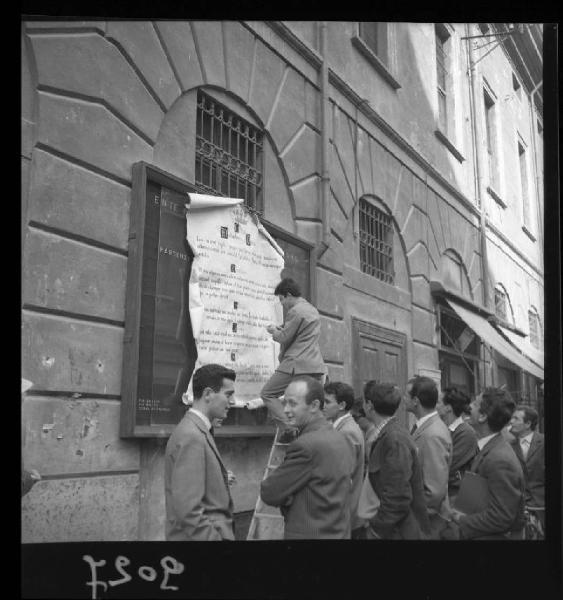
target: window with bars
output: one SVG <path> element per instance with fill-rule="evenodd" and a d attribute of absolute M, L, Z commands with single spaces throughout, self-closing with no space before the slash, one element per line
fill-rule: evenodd
<path fill-rule="evenodd" d="M 195 183 L 198 191 L 230 197 L 243 198 L 247 207 L 261 213 L 263 209 L 263 149 L 264 137 L 261 131 L 203 92 L 198 90 L 197 101 L 196 150 Z"/>
<path fill-rule="evenodd" d="M 393 252 L 393 228 L 391 218 L 367 200 L 362 198 L 359 204 L 360 263 L 362 271 L 387 283 L 394 284 Z"/>
<path fill-rule="evenodd" d="M 495 315 L 507 322 L 507 297 L 505 293 L 500 288 L 495 288 L 494 292 L 495 308 Z"/>
<path fill-rule="evenodd" d="M 439 126 L 444 133 L 448 134 L 448 117 L 447 110 L 448 98 L 447 81 L 448 69 L 449 35 L 445 34 L 437 25 L 435 31 L 436 55 L 437 81 L 438 105 Z"/>
<path fill-rule="evenodd" d="M 535 311 L 530 310 L 528 313 L 529 325 L 529 337 L 531 345 L 539 350 L 541 343 L 541 331 L 540 327 L 539 318 Z"/>

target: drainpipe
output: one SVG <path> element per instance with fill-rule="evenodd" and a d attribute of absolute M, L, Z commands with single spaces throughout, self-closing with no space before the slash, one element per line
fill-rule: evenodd
<path fill-rule="evenodd" d="M 470 96 L 470 109 L 473 126 L 472 128 L 474 149 L 475 194 L 480 211 L 480 244 L 482 260 L 483 304 L 486 310 L 489 304 L 488 263 L 487 256 L 486 233 L 486 219 L 484 201 L 486 194 L 483 172 L 484 172 L 483 163 L 482 142 L 484 137 L 483 134 L 481 115 L 478 107 L 482 105 L 482 99 L 479 93 L 480 89 L 478 85 L 478 75 L 476 69 L 474 51 L 471 40 L 467 39 L 468 48 Z M 470 31 L 470 26 L 466 23 L 466 36 L 469 37 Z"/>
<path fill-rule="evenodd" d="M 537 146 L 535 121 L 534 108 L 534 98 L 536 93 L 543 84 L 541 80 L 533 89 L 530 95 L 530 117 L 531 137 L 533 156 L 533 161 L 535 176 L 535 184 L 537 201 L 536 204 L 536 214 L 538 229 L 538 238 L 541 233 L 540 245 L 539 243 L 542 259 L 542 268 L 543 266 L 543 224 L 542 213 L 540 205 L 540 192 L 541 186 L 537 155 Z"/>
<path fill-rule="evenodd" d="M 351 211 L 352 227 L 354 238 L 357 238 L 358 234 L 358 230 L 357 221 L 355 215 L 356 208 L 359 202 L 357 177 L 358 179 L 358 161 L 359 139 L 358 108 L 365 103 L 370 103 L 367 99 L 363 98 L 355 107 L 355 129 L 354 152 L 354 203 Z"/>
<path fill-rule="evenodd" d="M 483 292 L 483 304 L 486 310 L 489 304 L 488 263 L 486 237 L 486 219 L 484 201 L 486 194 L 484 179 L 483 154 L 482 150 L 483 132 L 481 116 L 479 109 L 483 104 L 475 62 L 474 50 L 471 39 L 466 39 L 468 51 L 470 96 L 469 100 L 471 117 L 474 154 L 474 165 L 475 193 L 480 215 L 480 242 Z M 466 38 L 470 38 L 470 24 L 465 24 Z M 487 373 L 485 367 L 483 371 L 485 388 L 487 385 Z"/>
<path fill-rule="evenodd" d="M 321 163 L 321 206 L 322 234 L 321 245 L 318 250 L 317 257 L 318 261 L 329 247 L 329 242 L 331 233 L 330 220 L 330 203 L 329 149 L 329 83 L 327 41 L 327 21 L 320 21 L 320 53 L 322 58 L 321 69 Z"/>

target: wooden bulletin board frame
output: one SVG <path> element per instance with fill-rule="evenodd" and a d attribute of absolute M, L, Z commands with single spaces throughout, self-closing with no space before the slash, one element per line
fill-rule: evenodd
<path fill-rule="evenodd" d="M 191 270 L 192 253 L 185 237 L 185 212 L 182 207 L 189 202 L 188 193 L 198 191 L 195 186 L 148 163 L 140 162 L 133 165 L 127 275 L 125 325 L 123 347 L 120 434 L 123 438 L 168 437 L 184 414 L 186 407 L 174 393 L 166 404 L 162 404 L 157 394 L 153 394 L 157 377 L 153 377 L 152 369 L 163 347 L 158 350 L 154 342 L 158 334 L 151 335 L 156 329 L 157 319 L 161 322 L 164 309 L 158 314 L 158 307 L 169 288 L 173 288 L 171 295 L 177 295 L 180 284 L 176 270 L 171 271 L 176 280 L 175 284 L 167 280 L 171 274 L 159 271 L 163 245 L 168 245 L 174 254 L 174 258 L 166 257 L 168 269 L 174 259 L 185 260 L 185 291 Z M 303 279 L 303 296 L 310 297 L 314 284 L 314 269 L 311 263 L 312 244 L 285 231 L 261 218 L 264 227 L 287 249 L 288 261 L 282 275 Z M 223 426 L 216 429 L 216 437 L 257 437 L 273 435 L 275 430 L 272 424 L 266 422 L 266 409 L 250 410 L 238 408 L 231 410 Z M 176 389 L 186 389 L 194 367 L 196 354 L 187 307 L 187 294 L 182 301 L 184 318 L 172 317 L 172 323 L 178 331 L 187 331 L 192 344 L 174 345 L 173 335 L 168 336 L 172 343 L 167 351 L 168 357 L 176 365 L 186 361 Z M 173 226 L 174 230 L 167 244 L 163 242 L 161 227 L 163 219 Z M 170 377 L 167 386 L 173 388 Z M 160 287 L 157 291 L 157 279 Z"/>
<path fill-rule="evenodd" d="M 144 277 L 147 273 L 147 212 L 149 208 L 148 195 L 148 187 L 150 183 L 163 186 L 180 194 L 186 194 L 186 204 L 188 200 L 187 193 L 197 191 L 194 186 L 145 162 L 140 162 L 133 165 L 128 252 L 125 329 L 123 347 L 121 408 L 120 419 L 120 437 L 168 437 L 181 417 L 184 408 L 179 404 L 172 408 L 170 423 L 148 424 L 139 424 L 137 405 L 139 392 L 140 363 L 145 325 L 142 321 L 144 284 Z"/>

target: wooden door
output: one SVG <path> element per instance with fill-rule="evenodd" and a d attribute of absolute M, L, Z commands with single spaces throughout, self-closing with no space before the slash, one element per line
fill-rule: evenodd
<path fill-rule="evenodd" d="M 373 379 L 381 383 L 393 383 L 398 386 L 402 396 L 406 388 L 407 375 L 406 334 L 385 328 L 354 318 L 352 322 L 353 342 L 353 385 L 356 397 L 363 395 L 363 389 L 366 382 Z M 407 418 L 403 400 L 396 414 L 406 426 Z"/>

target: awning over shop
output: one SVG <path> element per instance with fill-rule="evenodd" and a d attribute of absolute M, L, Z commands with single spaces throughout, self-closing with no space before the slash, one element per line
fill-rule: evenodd
<path fill-rule="evenodd" d="M 539 379 L 544 380 L 544 373 L 543 369 L 534 363 L 521 353 L 508 341 L 482 316 L 473 312 L 448 297 L 446 300 L 451 307 L 466 324 L 485 342 L 490 345 L 498 352 L 513 363 L 534 376 Z"/>

